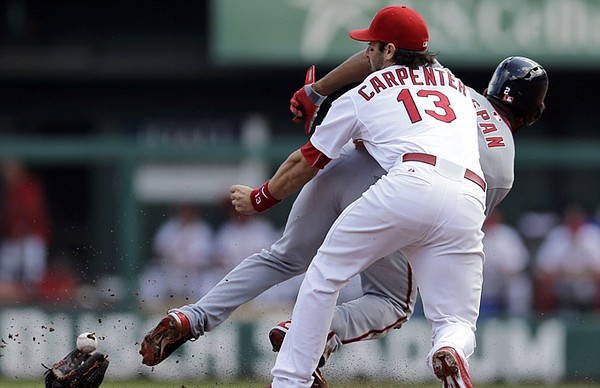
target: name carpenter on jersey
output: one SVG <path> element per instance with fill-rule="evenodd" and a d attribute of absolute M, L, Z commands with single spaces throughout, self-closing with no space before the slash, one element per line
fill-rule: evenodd
<path fill-rule="evenodd" d="M 415 68 L 398 67 L 398 68 L 375 75 L 368 79 L 363 86 L 358 89 L 358 93 L 367 101 L 371 99 L 377 94 L 390 87 L 399 86 L 403 86 L 407 84 L 418 86 L 449 86 L 457 90 L 465 96 L 467 95 L 466 86 L 447 69 L 426 67 Z"/>

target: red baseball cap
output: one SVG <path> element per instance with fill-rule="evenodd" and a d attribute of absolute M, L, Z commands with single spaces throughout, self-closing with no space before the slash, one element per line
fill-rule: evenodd
<path fill-rule="evenodd" d="M 427 50 L 429 37 L 427 25 L 421 15 L 415 11 L 405 6 L 388 6 L 377 12 L 372 21 L 368 29 L 353 30 L 348 33 L 353 40 L 368 42 L 379 41 L 386 43 L 392 43 L 397 47 L 402 49 L 422 52 Z"/>

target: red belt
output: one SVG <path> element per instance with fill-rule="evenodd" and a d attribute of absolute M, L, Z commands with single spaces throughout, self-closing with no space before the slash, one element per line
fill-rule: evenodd
<path fill-rule="evenodd" d="M 402 156 L 402 162 L 414 161 L 421 162 L 431 165 L 435 166 L 437 161 L 437 157 L 433 155 L 422 153 L 407 153 Z M 486 184 L 484 180 L 471 170 L 466 169 L 464 176 L 464 178 L 473 182 L 479 186 L 485 191 L 486 189 Z"/>

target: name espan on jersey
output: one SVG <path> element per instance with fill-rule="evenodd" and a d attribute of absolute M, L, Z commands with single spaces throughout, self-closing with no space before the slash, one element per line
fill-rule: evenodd
<path fill-rule="evenodd" d="M 500 133 L 492 117 L 501 122 L 503 121 L 501 117 L 498 117 L 498 113 L 494 110 L 492 114 L 475 99 L 473 99 L 473 103 L 476 110 L 478 120 L 477 121 L 478 126 L 485 139 L 488 148 L 503 147 L 507 147 L 504 138 Z M 509 125 L 507 121 L 505 125 Z"/>

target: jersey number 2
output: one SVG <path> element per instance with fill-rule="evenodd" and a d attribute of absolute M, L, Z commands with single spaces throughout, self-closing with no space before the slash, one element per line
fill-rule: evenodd
<path fill-rule="evenodd" d="M 449 123 L 456 119 L 455 113 L 450 106 L 450 102 L 447 96 L 439 91 L 431 90 L 425 90 L 421 89 L 416 94 L 417 96 L 423 98 L 434 98 L 434 105 L 444 111 L 440 113 L 434 110 L 426 109 L 423 111 L 430 116 L 442 122 Z M 422 120 L 421 114 L 420 114 L 414 99 L 408 89 L 404 89 L 397 95 L 397 101 L 403 103 L 411 121 L 413 124 Z"/>

